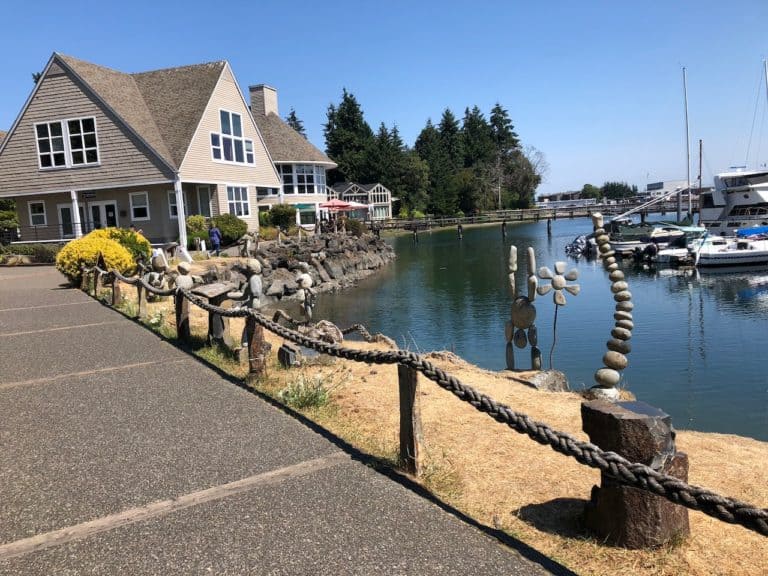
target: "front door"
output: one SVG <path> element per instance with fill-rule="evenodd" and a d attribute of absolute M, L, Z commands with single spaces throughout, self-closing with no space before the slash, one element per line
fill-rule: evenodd
<path fill-rule="evenodd" d="M 211 202 L 210 185 L 198 185 L 197 190 L 199 214 L 209 219 L 211 215 Z"/>
<path fill-rule="evenodd" d="M 58 204 L 60 236 L 63 238 L 75 237 L 74 222 L 71 204 Z M 78 205 L 79 210 L 81 226 L 85 227 L 85 213 L 83 205 Z"/>
<path fill-rule="evenodd" d="M 89 202 L 89 210 L 91 229 L 97 229 L 109 227 L 118 227 L 117 206 L 117 202 L 109 201 Z"/>

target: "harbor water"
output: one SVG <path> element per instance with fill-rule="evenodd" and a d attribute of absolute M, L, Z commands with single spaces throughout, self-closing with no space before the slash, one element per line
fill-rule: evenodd
<path fill-rule="evenodd" d="M 465 227 L 460 241 L 455 229 L 419 233 L 417 244 L 409 234 L 391 239 L 398 258 L 383 270 L 349 291 L 319 295 L 315 317 L 329 319 L 342 327 L 361 322 L 372 332 L 381 332 L 395 339 L 401 347 L 415 351 L 450 350 L 474 364 L 492 370 L 505 369 L 505 322 L 509 319 L 511 299 L 507 289 L 507 264 L 510 245 L 518 247 L 517 290 L 526 290 L 527 247 L 534 247 L 538 265 L 554 269 L 555 261 L 567 261 L 567 269 L 578 269 L 581 293 L 575 296 L 565 293 L 568 303 L 557 312 L 556 339 L 554 329 L 555 309 L 551 293 L 536 299 L 538 333 L 544 368 L 552 367 L 565 373 L 573 390 L 591 387 L 613 325 L 614 306 L 608 276 L 598 261 L 569 259 L 564 247 L 578 235 L 591 232 L 591 221 L 582 219 L 552 221 L 552 235 L 547 234 L 547 222 L 508 224 L 506 239 L 502 238 L 501 226 Z M 744 435 L 768 441 L 768 268 L 745 271 L 726 270 L 711 272 L 643 269 L 625 262 L 623 266 L 635 304 L 632 348 L 622 384 L 639 398 L 668 412 L 677 428 Z M 515 350 L 517 368 L 530 368 L 530 348 Z"/>

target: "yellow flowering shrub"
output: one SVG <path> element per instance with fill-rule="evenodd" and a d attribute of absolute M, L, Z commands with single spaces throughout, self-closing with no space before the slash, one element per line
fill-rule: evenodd
<path fill-rule="evenodd" d="M 99 238 L 107 238 L 118 242 L 129 251 L 134 259 L 140 258 L 149 259 L 152 251 L 150 242 L 142 235 L 139 232 L 123 228 L 111 227 L 92 231 L 89 235 Z"/>
<path fill-rule="evenodd" d="M 79 284 L 81 277 L 80 265 L 89 266 L 96 265 L 99 253 L 103 256 L 107 269 L 115 269 L 125 275 L 134 273 L 136 265 L 130 251 L 115 240 L 111 239 L 107 230 L 95 230 L 87 235 L 70 242 L 59 251 L 56 260 L 56 268 L 66 276 L 73 284 Z"/>

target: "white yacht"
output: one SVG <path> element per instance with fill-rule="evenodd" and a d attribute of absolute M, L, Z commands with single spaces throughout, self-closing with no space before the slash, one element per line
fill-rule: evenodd
<path fill-rule="evenodd" d="M 748 171 L 734 171 L 717 174 L 714 178 L 714 191 L 702 193 L 699 200 L 700 211 L 699 224 L 707 228 L 709 235 L 734 236 L 737 230 L 763 226 L 768 226 L 768 169 Z"/>

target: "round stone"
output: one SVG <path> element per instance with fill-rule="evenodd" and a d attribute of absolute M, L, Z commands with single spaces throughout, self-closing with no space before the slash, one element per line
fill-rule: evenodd
<path fill-rule="evenodd" d="M 603 263 L 606 268 L 611 265 L 617 263 L 615 256 L 611 255 L 613 256 L 603 258 Z"/>
<path fill-rule="evenodd" d="M 607 253 L 607 252 L 611 251 L 611 249 L 610 244 L 606 243 L 604 244 L 600 244 L 599 247 L 599 251 L 603 254 Z"/>
<path fill-rule="evenodd" d="M 528 328 L 528 340 L 532 347 L 536 347 L 538 344 L 538 333 L 537 328 L 535 325 Z"/>
<path fill-rule="evenodd" d="M 179 273 L 187 275 L 191 270 L 191 264 L 185 261 L 181 261 L 177 266 L 177 269 Z"/>
<path fill-rule="evenodd" d="M 514 323 L 515 327 L 525 329 L 529 327 L 534 323 L 536 316 L 536 309 L 526 297 L 517 297 L 513 303 L 511 316 Z"/>
<path fill-rule="evenodd" d="M 613 316 L 615 320 L 633 320 L 633 316 L 632 316 L 631 312 L 621 311 L 616 311 Z"/>
<path fill-rule="evenodd" d="M 613 388 L 617 386 L 621 379 L 621 375 L 618 371 L 608 368 L 601 368 L 595 372 L 594 378 L 598 385 L 605 388 Z"/>
<path fill-rule="evenodd" d="M 631 344 L 627 341 L 616 339 L 612 339 L 607 342 L 607 348 L 612 351 L 618 352 L 623 354 L 627 354 L 631 352 Z"/>
<path fill-rule="evenodd" d="M 527 338 L 524 329 L 519 329 L 515 332 L 514 339 L 514 344 L 519 348 L 525 348 L 527 344 Z"/>
<path fill-rule="evenodd" d="M 617 270 L 610 271 L 609 278 L 612 282 L 623 281 L 625 278 L 623 271 L 616 269 Z"/>
<path fill-rule="evenodd" d="M 626 328 L 624 329 L 632 330 L 634 327 L 634 323 L 630 320 L 623 319 L 616 321 L 616 326 L 622 328 Z"/>
<path fill-rule="evenodd" d="M 619 271 L 619 264 L 615 262 L 612 263 L 605 266 L 606 270 L 610 272 Z"/>
<path fill-rule="evenodd" d="M 605 234 L 605 232 L 604 228 L 601 227 L 596 229 L 595 228 L 594 233 L 595 237 L 597 237 Z"/>
<path fill-rule="evenodd" d="M 609 258 L 615 258 L 615 254 L 617 253 L 613 250 L 609 250 L 611 251 L 605 252 L 602 256 L 604 261 L 608 259 Z"/>
<path fill-rule="evenodd" d="M 306 288 L 311 288 L 313 282 L 311 276 L 306 273 L 302 273 L 297 277 L 297 281 L 301 288 L 308 289 Z"/>
<path fill-rule="evenodd" d="M 615 309 L 617 311 L 631 312 L 634 308 L 634 304 L 630 301 L 621 301 L 616 304 Z"/>
<path fill-rule="evenodd" d="M 614 300 L 617 302 L 624 302 L 631 301 L 632 296 L 630 291 L 629 293 L 628 289 L 614 294 Z"/>
<path fill-rule="evenodd" d="M 614 327 L 611 331 L 611 336 L 616 339 L 622 340 L 623 341 L 630 340 L 632 335 L 630 330 L 623 328 L 618 327 Z"/>
<path fill-rule="evenodd" d="M 628 364 L 628 361 L 625 355 L 615 351 L 607 351 L 603 357 L 603 362 L 606 367 L 611 368 L 615 370 L 622 370 L 626 368 Z"/>
<path fill-rule="evenodd" d="M 628 289 L 628 285 L 627 282 L 623 281 L 615 281 L 611 286 L 611 291 L 614 293 L 618 293 L 624 291 Z"/>
<path fill-rule="evenodd" d="M 249 271 L 255 274 L 261 273 L 262 269 L 261 263 L 255 258 L 248 259 L 248 260 L 246 265 Z"/>
<path fill-rule="evenodd" d="M 589 396 L 597 400 L 602 400 L 612 402 L 617 402 L 620 398 L 620 392 L 618 388 L 612 387 L 594 386 L 589 389 Z"/>
<path fill-rule="evenodd" d="M 552 286 L 555 290 L 562 290 L 566 285 L 566 281 L 564 277 L 560 275 L 555 275 L 552 280 L 551 282 Z"/>
<path fill-rule="evenodd" d="M 607 243 L 611 240 L 610 239 L 608 235 L 603 234 L 596 237 L 596 242 L 599 244 L 603 244 Z"/>

